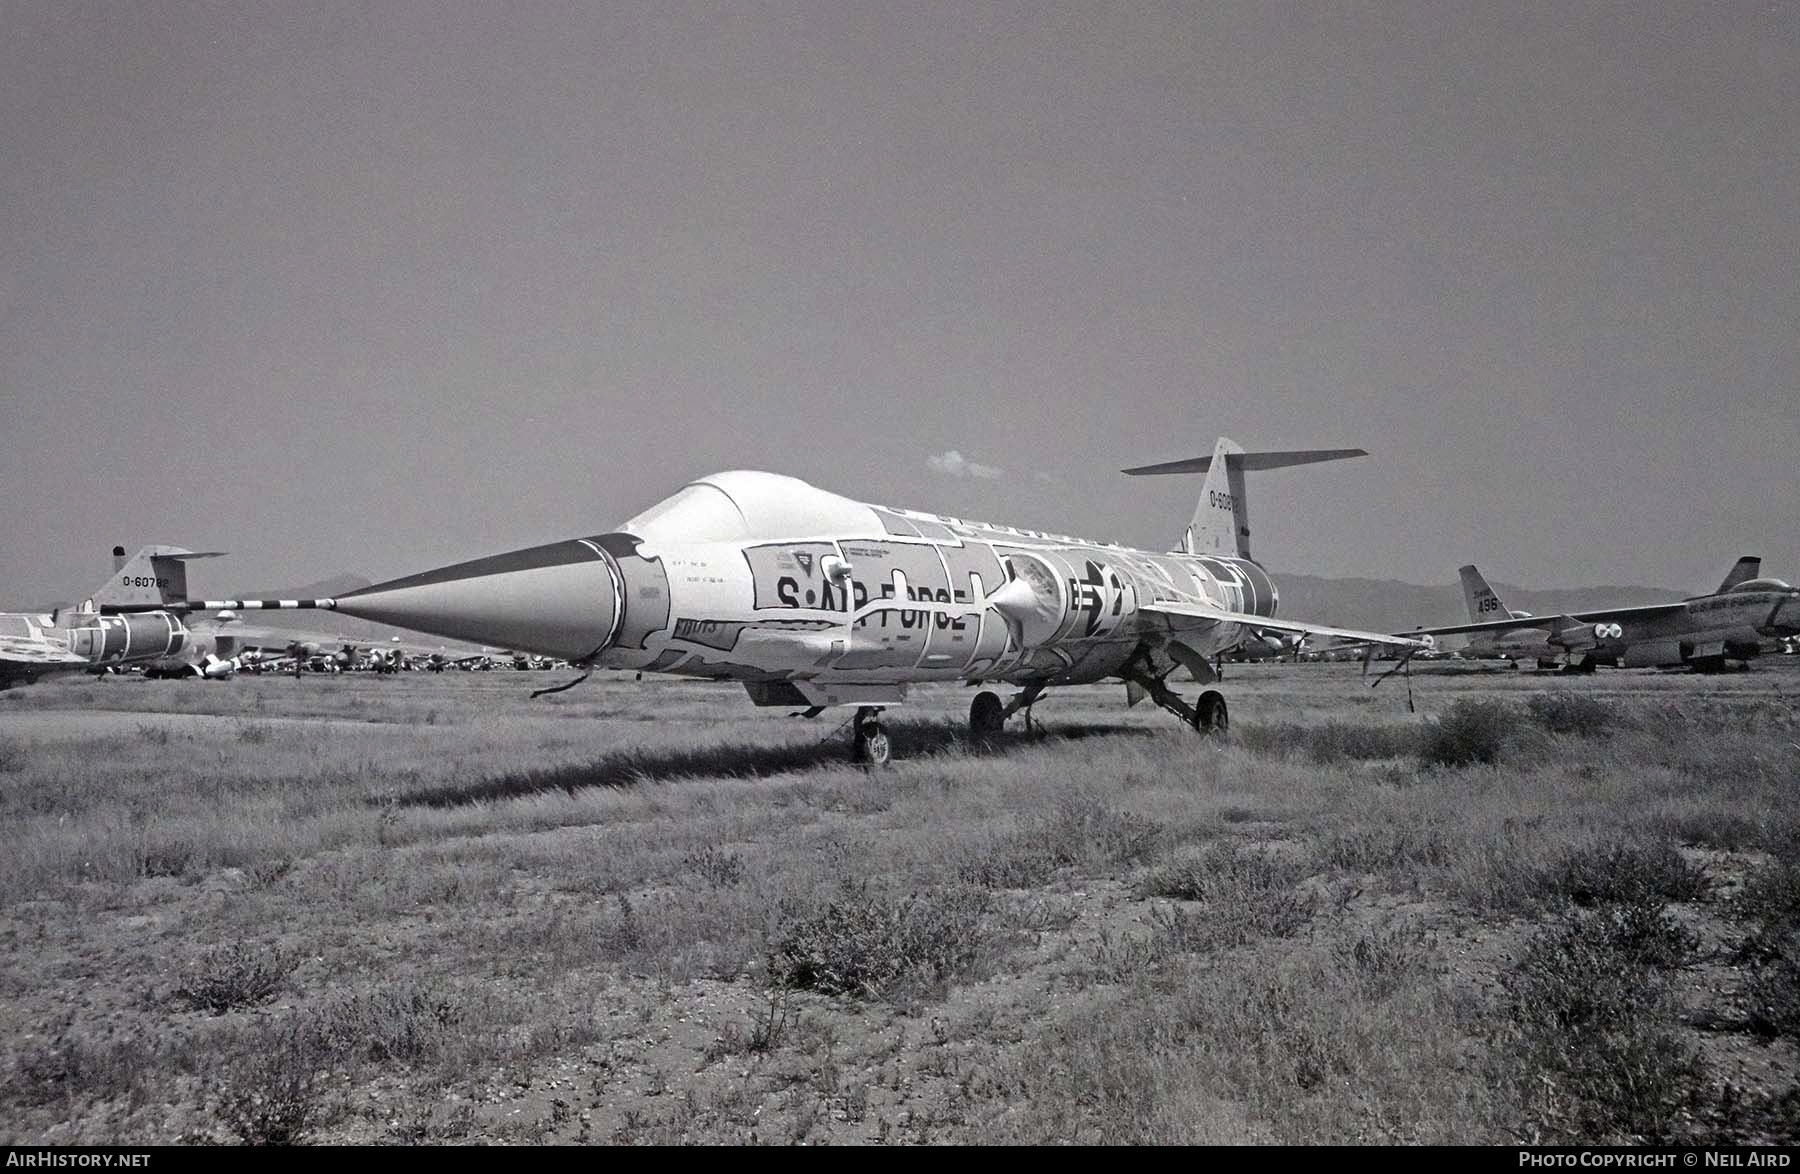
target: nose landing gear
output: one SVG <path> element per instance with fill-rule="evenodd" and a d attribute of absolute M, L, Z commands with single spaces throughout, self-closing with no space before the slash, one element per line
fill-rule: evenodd
<path fill-rule="evenodd" d="M 859 707 L 852 723 L 852 761 L 868 766 L 885 766 L 891 762 L 892 750 L 888 732 L 879 719 L 881 711 L 880 707 L 872 706 Z"/>

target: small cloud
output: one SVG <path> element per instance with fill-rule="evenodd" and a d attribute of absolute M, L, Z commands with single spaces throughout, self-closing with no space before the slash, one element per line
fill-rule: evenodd
<path fill-rule="evenodd" d="M 951 450 L 928 458 L 928 464 L 933 471 L 955 477 L 969 477 L 996 481 L 1005 475 L 1003 469 L 968 460 L 958 450 Z"/>

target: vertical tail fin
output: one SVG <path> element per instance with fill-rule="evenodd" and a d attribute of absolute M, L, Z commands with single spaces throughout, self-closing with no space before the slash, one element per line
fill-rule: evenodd
<path fill-rule="evenodd" d="M 217 557 L 224 552 L 196 552 L 173 546 L 146 546 L 128 560 L 124 556 L 122 547 L 114 547 L 114 574 L 94 592 L 84 606 L 85 610 L 125 607 L 162 606 L 187 602 L 186 560 Z"/>
<path fill-rule="evenodd" d="M 1746 581 L 1760 577 L 1760 557 L 1744 556 L 1739 558 L 1725 577 L 1717 592 L 1723 593 Z"/>
<path fill-rule="evenodd" d="M 1193 516 L 1183 536 L 1180 549 L 1185 553 L 1250 559 L 1250 534 L 1244 473 L 1368 455 L 1362 449 L 1336 449 L 1248 452 L 1229 438 L 1220 437 L 1211 455 L 1122 470 L 1128 475 L 1136 476 L 1204 472 L 1208 473 Z"/>
<path fill-rule="evenodd" d="M 1471 564 L 1460 567 L 1459 572 L 1470 622 L 1475 623 L 1512 618 L 1514 614 L 1504 604 L 1475 566 Z"/>
<path fill-rule="evenodd" d="M 1184 553 L 1249 558 L 1249 531 L 1244 489 L 1244 472 L 1241 464 L 1234 468 L 1230 456 L 1243 454 L 1244 450 L 1232 440 L 1222 437 L 1217 441 L 1193 516 L 1183 535 L 1181 546 Z"/>

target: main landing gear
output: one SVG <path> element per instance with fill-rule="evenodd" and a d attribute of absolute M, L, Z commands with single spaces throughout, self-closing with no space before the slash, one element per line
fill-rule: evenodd
<path fill-rule="evenodd" d="M 1032 729 L 1031 706 L 1043 695 L 1044 685 L 1038 681 L 1029 684 L 1008 703 L 1003 703 L 998 695 L 991 691 L 981 691 L 973 700 L 970 710 L 970 731 L 975 738 L 995 737 L 1003 731 L 1006 721 L 1021 710 L 1025 711 L 1027 728 Z"/>
<path fill-rule="evenodd" d="M 881 707 L 863 706 L 858 708 L 852 723 L 852 760 L 857 763 L 872 766 L 885 766 L 891 762 L 892 750 L 889 736 L 885 727 L 880 721 Z"/>
<path fill-rule="evenodd" d="M 1204 736 L 1221 736 L 1229 732 L 1229 709 L 1224 696 L 1218 690 L 1208 689 L 1201 694 L 1196 705 L 1192 706 L 1167 686 L 1163 678 L 1146 672 L 1135 672 L 1125 676 L 1128 683 L 1143 689 L 1156 704 L 1179 717 L 1183 721 Z"/>
<path fill-rule="evenodd" d="M 1216 690 L 1206 690 L 1201 694 L 1193 723 L 1196 729 L 1205 734 L 1225 734 L 1229 732 L 1229 715 L 1228 706 L 1222 693 Z"/>
<path fill-rule="evenodd" d="M 996 693 L 982 690 L 972 701 L 969 721 L 971 734 L 978 738 L 996 735 L 1003 731 L 1005 720 L 1004 704 Z"/>

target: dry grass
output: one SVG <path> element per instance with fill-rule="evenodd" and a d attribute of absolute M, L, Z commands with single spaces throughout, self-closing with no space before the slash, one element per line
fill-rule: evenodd
<path fill-rule="evenodd" d="M 184 975 L 174 991 L 174 998 L 190 1009 L 206 1011 L 218 1015 L 268 1002 L 280 991 L 293 967 L 293 961 L 278 948 L 263 948 L 241 941 L 209 950 Z"/>
<path fill-rule="evenodd" d="M 1126 711 L 1113 689 L 1056 692 L 1037 708 L 1048 733 L 972 746 L 960 731 L 966 691 L 927 689 L 893 720 L 899 764 L 873 775 L 849 766 L 828 722 L 785 722 L 719 686 L 606 679 L 533 703 L 514 674 L 163 682 L 72 680 L 0 696 L 0 930 L 10 948 L 0 962 L 0 1134 L 8 1141 L 1235 1141 L 1794 1140 L 1800 873 L 1794 674 L 1772 671 L 1716 679 L 1620 673 L 1546 683 L 1527 674 L 1415 674 L 1418 718 L 1391 684 L 1373 692 L 1337 665 L 1232 669 L 1235 739 L 1203 743 L 1148 706 Z"/>

